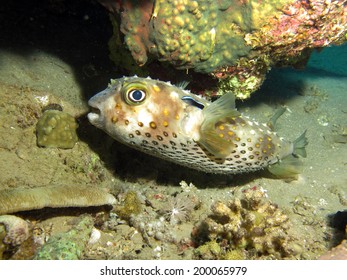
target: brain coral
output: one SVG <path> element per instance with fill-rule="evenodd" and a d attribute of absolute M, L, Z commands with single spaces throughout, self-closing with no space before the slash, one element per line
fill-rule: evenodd
<path fill-rule="evenodd" d="M 205 0 L 190 1 L 186 0 L 162 0 L 142 1 L 134 0 L 112 1 L 100 0 L 115 13 L 121 15 L 114 20 L 114 27 L 122 32 L 124 36 L 124 41 L 137 65 L 143 65 L 149 60 L 167 61 L 177 69 L 192 69 L 197 72 L 210 74 L 218 79 L 228 79 L 235 76 L 237 80 L 223 82 L 224 90 L 237 89 L 246 92 L 240 95 L 236 94 L 239 98 L 246 98 L 261 85 L 266 73 L 272 65 L 280 64 L 291 65 L 306 59 L 310 52 L 306 50 L 333 44 L 339 44 L 346 41 L 347 19 L 347 1 L 302 0 L 298 1 L 290 0 L 268 1 L 222 0 L 221 1 Z M 111 48 L 118 47 L 111 44 Z"/>
<path fill-rule="evenodd" d="M 72 148 L 78 140 L 78 137 L 76 131 L 78 125 L 75 119 L 70 115 L 61 111 L 57 110 L 46 110 L 43 114 L 39 120 L 36 127 L 37 135 L 37 142 L 39 146 L 46 147 L 54 147 L 67 149 Z"/>
<path fill-rule="evenodd" d="M 208 73 L 225 64 L 234 64 L 238 58 L 247 54 L 251 48 L 246 43 L 243 38 L 246 31 L 250 31 L 251 18 L 249 13 L 242 14 L 241 4 L 238 8 L 233 8 L 231 12 L 224 12 L 234 5 L 231 1 L 168 1 L 159 0 L 155 1 L 122 1 L 121 30 L 125 35 L 125 41 L 136 62 L 141 65 L 147 62 L 149 54 L 163 61 L 170 61 L 176 68 L 181 69 L 193 68 L 198 71 Z"/>

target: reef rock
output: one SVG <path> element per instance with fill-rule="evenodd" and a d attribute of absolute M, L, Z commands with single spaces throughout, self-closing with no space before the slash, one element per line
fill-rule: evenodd
<path fill-rule="evenodd" d="M 337 246 L 333 248 L 332 249 L 321 256 L 318 258 L 321 260 L 347 260 L 347 240 L 344 240 Z"/>
<path fill-rule="evenodd" d="M 6 235 L 2 241 L 4 242 L 2 243 L 8 244 L 12 246 L 16 246 L 19 245 L 25 241 L 29 236 L 29 228 L 28 223 L 24 220 L 18 217 L 11 215 L 4 215 L 0 216 L 0 224 L 4 225 L 6 229 Z"/>
<path fill-rule="evenodd" d="M 324 47 L 333 44 L 340 44 L 346 41 L 347 21 L 347 1 L 302 0 L 260 1 L 226 0 L 222 1 L 204 0 L 189 1 L 185 0 L 154 0 L 150 1 L 126 0 L 121 1 L 111 0 L 99 0 L 111 11 L 117 15 L 113 18 L 114 32 L 120 31 L 123 36 L 115 33 L 116 40 L 110 41 L 111 52 L 115 50 L 121 51 L 124 61 L 129 59 L 124 53 L 121 38 L 124 37 L 124 41 L 135 62 L 141 66 L 152 60 L 166 61 L 178 69 L 191 69 L 197 72 L 210 74 L 220 80 L 220 94 L 231 89 L 239 99 L 246 98 L 260 86 L 271 66 L 276 65 L 296 65 L 306 61 L 312 49 Z M 125 64 L 130 65 L 128 60 Z"/>

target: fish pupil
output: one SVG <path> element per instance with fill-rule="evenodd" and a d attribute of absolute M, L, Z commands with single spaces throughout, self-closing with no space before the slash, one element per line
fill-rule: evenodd
<path fill-rule="evenodd" d="M 141 90 L 137 89 L 135 89 L 129 92 L 129 99 L 134 102 L 138 102 L 142 101 L 145 97 L 145 92 Z"/>

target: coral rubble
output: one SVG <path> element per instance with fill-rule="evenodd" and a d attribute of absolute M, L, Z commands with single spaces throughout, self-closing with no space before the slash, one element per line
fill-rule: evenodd
<path fill-rule="evenodd" d="M 4 214 L 30 210 L 39 209 L 46 207 L 58 208 L 61 207 L 79 207 L 98 206 L 110 204 L 114 204 L 116 200 L 112 195 L 96 187 L 52 185 L 52 186 L 39 187 L 28 189 L 9 189 L 0 191 L 0 215 Z"/>
<path fill-rule="evenodd" d="M 142 1 L 129 0 L 117 1 L 101 1 L 118 16 L 113 18 L 115 37 L 110 43 L 111 51 L 119 48 L 120 40 L 119 29 L 123 34 L 125 43 L 136 63 L 140 66 L 151 60 L 167 61 L 177 69 L 191 69 L 197 72 L 210 74 L 220 80 L 224 80 L 222 91 L 231 90 L 235 91 L 238 98 L 246 98 L 261 85 L 266 73 L 272 65 L 299 65 L 306 61 L 312 49 L 324 47 L 333 44 L 340 44 L 346 41 L 347 19 L 347 8 L 346 1 L 324 1 L 320 0 L 300 1 L 287 0 L 275 1 L 242 1 L 238 0 L 222 1 L 202 0 L 190 1 L 186 0 L 168 1 L 164 0 Z M 129 65 L 129 56 L 126 56 L 124 64 Z"/>
<path fill-rule="evenodd" d="M 248 189 L 240 198 L 235 198 L 227 202 L 218 201 L 213 204 L 211 209 L 212 213 L 203 221 L 195 234 L 195 238 L 200 241 L 200 245 L 195 252 L 198 258 L 224 259 L 229 258 L 236 259 L 245 258 L 249 259 L 256 258 L 274 259 L 293 258 L 297 257 L 302 251 L 302 246 L 294 235 L 289 232 L 290 224 L 288 217 L 274 204 L 265 197 L 265 193 L 261 190 Z"/>

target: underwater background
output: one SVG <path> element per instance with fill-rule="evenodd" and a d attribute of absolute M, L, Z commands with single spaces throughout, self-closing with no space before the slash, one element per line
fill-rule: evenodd
<path fill-rule="evenodd" d="M 113 33 L 106 10 L 95 1 L 70 1 L 9 1 L 0 8 L 0 192 L 0 216 L 0 258 L 6 259 L 316 259 L 346 238 L 347 211 L 347 45 L 328 47 L 313 53 L 304 69 L 274 68 L 269 72 L 263 86 L 249 99 L 237 102 L 237 110 L 261 122 L 266 122 L 280 105 L 285 105 L 288 109 L 276 124 L 278 134 L 292 141 L 306 129 L 309 142 L 303 172 L 297 180 L 290 182 L 274 178 L 265 171 L 228 176 L 205 174 L 151 157 L 122 145 L 91 125 L 86 118 L 89 98 L 106 87 L 110 79 L 124 75 L 109 59 L 108 42 Z M 38 124 L 47 106 L 69 115 L 60 117 L 70 124 L 79 142 L 67 143 L 66 149 L 38 147 Z"/>

